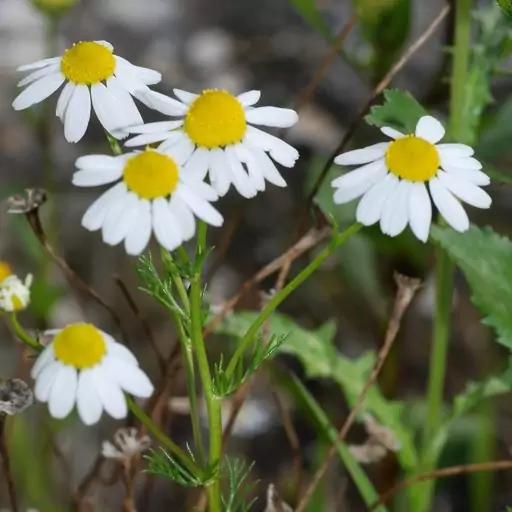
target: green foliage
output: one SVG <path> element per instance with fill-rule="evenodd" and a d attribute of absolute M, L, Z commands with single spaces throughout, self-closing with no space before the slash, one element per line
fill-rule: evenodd
<path fill-rule="evenodd" d="M 152 475 L 165 477 L 184 487 L 192 488 L 206 486 L 217 480 L 220 475 L 220 464 L 204 469 L 200 475 L 195 474 L 189 469 L 171 455 L 165 449 L 161 448 L 157 451 L 152 450 L 145 458 L 148 462 L 148 467 L 145 471 Z M 189 452 L 193 459 L 193 453 Z"/>
<path fill-rule="evenodd" d="M 251 483 L 247 484 L 246 481 L 255 463 L 248 465 L 242 460 L 225 458 L 225 469 L 227 470 L 228 484 L 227 495 L 223 497 L 223 510 L 226 512 L 248 512 L 257 499 L 257 498 L 250 499 L 249 496 L 255 489 L 257 483 Z"/>
<path fill-rule="evenodd" d="M 295 355 L 303 364 L 308 377 L 331 379 L 339 385 L 345 394 L 350 406 L 353 405 L 362 391 L 374 365 L 375 355 L 369 352 L 356 359 L 351 359 L 340 354 L 334 344 L 335 326 L 334 322 L 328 322 L 316 330 L 310 330 L 300 327 L 291 318 L 275 313 L 270 320 L 270 331 L 275 334 L 282 332 L 291 333 L 289 340 L 280 346 L 278 352 Z M 414 446 L 412 433 L 402 423 L 401 418 L 404 408 L 403 403 L 387 401 L 377 386 L 373 386 L 368 393 L 362 409 L 371 413 L 384 425 L 390 428 L 394 433 L 402 448 L 397 454 L 404 468 L 413 469 L 417 463 L 417 454 Z M 242 336 L 258 315 L 252 312 L 238 312 L 228 317 L 219 327 L 217 331 L 237 337 Z"/>
<path fill-rule="evenodd" d="M 289 0 L 291 4 L 300 15 L 305 20 L 329 41 L 332 40 L 331 32 L 322 15 L 317 8 L 317 0 Z"/>
<path fill-rule="evenodd" d="M 285 334 L 280 336 L 272 336 L 267 344 L 261 338 L 254 344 L 252 353 L 245 353 L 249 360 L 247 363 L 242 362 L 238 365 L 234 374 L 228 374 L 224 362 L 222 354 L 220 361 L 214 365 L 212 380 L 213 390 L 214 395 L 220 398 L 231 394 L 243 384 L 268 359 L 272 357 L 284 342 L 288 339 L 289 335 Z"/>
<path fill-rule="evenodd" d="M 473 226 L 465 233 L 458 233 L 451 229 L 433 226 L 431 232 L 431 238 L 445 249 L 451 258 L 462 270 L 472 290 L 472 301 L 486 316 L 484 323 L 494 328 L 498 335 L 498 342 L 512 349 L 512 317 L 510 313 L 512 305 L 512 242 L 507 238 L 496 233 L 489 227 L 483 229 Z"/>
<path fill-rule="evenodd" d="M 364 118 L 368 124 L 380 127 L 389 126 L 406 133 L 414 133 L 417 122 L 420 118 L 428 113 L 415 99 L 409 92 L 396 89 L 388 89 L 383 92 L 384 98 L 384 104 L 372 107 L 369 114 Z"/>
<path fill-rule="evenodd" d="M 512 0 L 497 0 L 497 3 L 503 13 L 507 19 L 512 21 Z"/>

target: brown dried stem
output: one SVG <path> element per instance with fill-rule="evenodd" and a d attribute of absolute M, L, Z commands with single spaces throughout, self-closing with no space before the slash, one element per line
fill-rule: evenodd
<path fill-rule="evenodd" d="M 377 359 L 371 374 L 350 413 L 341 428 L 337 438 L 330 448 L 298 506 L 295 512 L 304 512 L 314 492 L 328 468 L 330 462 L 335 455 L 337 451 L 338 444 L 344 440 L 355 420 L 363 404 L 368 392 L 375 383 L 397 336 L 403 316 L 418 289 L 422 285 L 419 280 L 406 277 L 399 274 L 395 274 L 395 279 L 398 289 L 394 304 L 393 311 L 388 326 L 384 343 L 378 354 Z"/>
<path fill-rule="evenodd" d="M 2 465 L 4 476 L 6 483 L 12 512 L 17 512 L 19 511 L 12 472 L 10 466 L 10 460 L 6 440 L 6 434 L 5 429 L 7 416 L 4 414 L 0 414 L 0 457 L 2 460 Z"/>

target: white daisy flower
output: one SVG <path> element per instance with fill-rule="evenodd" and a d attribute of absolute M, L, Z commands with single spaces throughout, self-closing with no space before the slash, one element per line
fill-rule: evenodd
<path fill-rule="evenodd" d="M 265 189 L 265 180 L 279 187 L 285 187 L 286 183 L 277 169 L 273 161 L 291 169 L 300 155 L 298 151 L 284 141 L 253 126 L 258 125 L 283 128 L 293 126 L 298 120 L 298 115 L 294 110 L 272 107 L 252 107 L 260 100 L 260 91 L 251 91 L 235 96 L 223 90 L 204 90 L 200 95 L 173 89 L 179 101 L 153 91 L 146 93 L 147 104 L 152 108 L 172 117 L 179 117 L 179 120 L 151 123 L 136 127 L 128 127 L 127 132 L 140 134 L 127 142 L 125 146 L 137 146 L 160 142 L 159 150 L 166 151 L 171 148 L 180 154 L 186 162 L 184 170 L 202 180 L 209 173 L 210 182 L 220 196 L 225 196 L 232 183 L 242 196 L 249 198 Z"/>
<path fill-rule="evenodd" d="M 144 93 L 150 90 L 147 86 L 160 82 L 161 74 L 153 70 L 133 65 L 126 60 L 113 54 L 113 46 L 105 41 L 85 41 L 76 43 L 65 51 L 62 56 L 45 59 L 19 67 L 17 71 L 32 71 L 29 75 L 19 82 L 18 87 L 27 86 L 13 102 L 13 109 L 23 110 L 46 99 L 66 82 L 57 102 L 56 114 L 64 124 L 64 136 L 70 142 L 78 142 L 84 135 L 90 119 L 91 105 L 104 128 L 116 138 L 122 138 L 126 135 L 122 128 L 133 125 L 140 125 L 143 121 L 132 97 L 133 96 L 145 103 Z"/>
<path fill-rule="evenodd" d="M 116 245 L 124 241 L 126 252 L 131 255 L 138 255 L 147 247 L 153 231 L 159 243 L 168 250 L 172 251 L 194 236 L 196 225 L 195 216 L 214 226 L 222 226 L 223 216 L 209 203 L 218 199 L 217 193 L 211 186 L 182 172 L 183 155 L 175 155 L 174 151 L 164 152 L 148 149 L 142 152 L 134 152 L 115 157 L 111 156 L 93 155 L 79 158 L 75 163 L 79 170 L 73 175 L 73 185 L 84 187 L 98 186 L 119 181 L 92 204 L 86 212 L 82 220 L 82 226 L 91 231 L 102 229 L 103 241 L 110 245 Z"/>
<path fill-rule="evenodd" d="M 76 404 L 79 415 L 87 426 L 98 422 L 104 410 L 115 419 L 125 419 L 128 410 L 124 392 L 140 398 L 147 398 L 151 396 L 154 388 L 146 374 L 141 370 L 135 357 L 126 347 L 118 343 L 109 335 L 90 324 L 79 323 L 69 325 L 63 329 L 45 332 L 54 338 L 39 356 L 32 369 L 31 375 L 35 382 L 35 395 L 38 400 L 48 404 L 50 414 L 55 418 L 62 419 L 69 415 Z"/>
<path fill-rule="evenodd" d="M 14 312 L 23 310 L 30 304 L 30 288 L 34 279 L 31 274 L 28 274 L 23 282 L 17 275 L 10 275 L 2 279 L 0 283 L 0 310 L 6 312 Z"/>
<path fill-rule="evenodd" d="M 474 150 L 467 145 L 456 143 L 437 144 L 444 137 L 445 131 L 441 123 L 431 116 L 424 116 L 418 122 L 414 134 L 405 135 L 390 127 L 382 127 L 382 132 L 394 140 L 390 142 L 378 143 L 366 148 L 347 152 L 336 157 L 335 162 L 340 165 L 363 165 L 357 169 L 333 180 L 331 185 L 337 189 L 334 194 L 334 203 L 342 204 L 363 196 L 357 207 L 357 221 L 368 226 L 380 221 L 381 231 L 390 236 L 397 236 L 409 225 L 417 238 L 424 242 L 428 239 L 432 215 L 431 198 L 443 217 L 456 231 L 463 232 L 469 228 L 469 219 L 459 200 L 478 208 L 489 208 L 492 201 L 490 196 L 479 187 L 490 184 L 490 178 L 481 171 L 483 165 L 473 157 Z"/>

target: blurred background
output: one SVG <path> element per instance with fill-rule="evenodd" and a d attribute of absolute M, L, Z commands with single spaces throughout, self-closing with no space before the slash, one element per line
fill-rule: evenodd
<path fill-rule="evenodd" d="M 79 155 L 110 152 L 96 118 L 79 144 L 67 144 L 54 113 L 56 96 L 22 114 L 11 109 L 20 75 L 15 70 L 20 65 L 58 54 L 76 40 L 105 39 L 114 45 L 116 53 L 137 64 L 162 72 L 164 80 L 153 89 L 171 95 L 173 87 L 198 92 L 205 88 L 224 88 L 236 94 L 253 88 L 262 90 L 262 105 L 294 106 L 330 47 L 330 43 L 357 10 L 361 17 L 308 103 L 300 109 L 300 121 L 285 137 L 302 155 L 296 167 L 282 172 L 290 187 L 283 189 L 272 187 L 249 202 L 231 193 L 218 205 L 227 220 L 224 229 L 209 232 L 217 251 L 209 260 L 209 295 L 215 305 L 231 296 L 246 279 L 290 246 L 299 213 L 321 168 L 382 77 L 405 48 L 423 32 L 446 3 L 441 0 L 317 0 L 315 12 L 305 17 L 298 0 L 79 0 L 55 28 L 29 0 L 0 0 L 0 200 L 27 187 L 45 187 L 52 195 L 41 211 L 48 234 L 71 267 L 119 311 L 130 338 L 130 346 L 155 381 L 159 369 L 141 326 L 113 279 L 120 275 L 151 324 L 162 352 L 168 353 L 176 340 L 166 311 L 137 289 L 140 283 L 133 269 L 137 261 L 126 257 L 122 249 L 105 246 L 98 235 L 81 229 L 80 218 L 99 192 L 70 186 L 74 162 Z M 424 285 L 407 314 L 395 347 L 379 381 L 385 397 L 407 401 L 403 421 L 415 428 L 422 426 L 433 309 L 432 251 L 407 233 L 391 240 L 368 228 L 333 255 L 317 274 L 288 299 L 280 311 L 307 329 L 315 329 L 331 319 L 335 325 L 335 344 L 344 355 L 355 358 L 380 346 L 395 293 L 393 270 L 423 279 Z M 16 483 L 24 507 L 49 512 L 70 510 L 71 493 L 91 468 L 103 442 L 121 425 L 105 418 L 97 428 L 85 428 L 73 416 L 64 422 L 51 422 L 45 408 L 37 404 L 14 421 L 8 435 Z M 21 317 L 26 327 L 42 329 L 85 319 L 118 336 L 110 315 L 70 286 L 60 271 L 44 255 L 23 217 L 9 216 L 2 210 L 0 217 L 0 260 L 9 262 L 18 274 L 34 273 L 33 307 Z M 250 478 L 258 481 L 256 511 L 264 510 L 266 486 L 272 481 L 292 506 L 296 498 L 293 477 L 294 452 L 287 439 L 267 372 L 259 373 L 234 429 L 228 452 L 255 462 Z M 447 399 L 464 389 L 468 381 L 502 369 L 506 352 L 493 343 L 493 333 L 481 323 L 462 276 L 457 275 L 446 391 Z M 508 457 L 512 438 L 512 405 L 506 396 L 492 401 L 456 424 L 442 460 L 443 466 Z M 452 19 L 450 15 L 396 77 L 392 85 L 408 90 L 439 119 L 446 119 Z M 439 482 L 433 511 L 503 511 L 512 501 L 512 474 L 503 473 L 449 479 Z M 502 121 L 480 139 L 480 153 L 506 174 L 510 167 L 512 126 L 507 119 L 511 78 L 494 78 L 489 113 Z M 365 510 L 356 491 L 339 463 L 333 465 L 310 512 Z M 139 478 L 138 511 L 183 510 L 194 501 L 194 496 L 162 479 Z M 328 445 L 291 397 L 283 399 L 299 436 L 305 482 Z M 337 427 L 348 414 L 342 390 L 329 380 L 307 380 L 298 362 L 287 356 L 282 362 L 298 373 Z M 87 493 L 88 510 L 120 510 L 123 489 L 111 463 Z M 180 374 L 167 391 L 165 428 L 180 445 L 191 440 L 190 423 L 175 399 L 186 396 L 184 377 Z M 509 188 L 496 183 L 489 188 L 495 204 L 490 212 L 470 211 L 471 221 L 511 234 Z M 30 362 L 5 326 L 0 325 L 0 376 L 28 378 Z M 380 491 L 389 488 L 400 474 L 392 455 L 365 468 Z M 353 222 L 355 205 L 333 207 L 328 176 L 317 197 L 318 204 L 344 224 Z M 275 275 L 245 296 L 238 308 L 255 310 L 275 283 Z M 361 123 L 353 142 L 354 146 L 379 141 L 379 131 Z M 218 334 L 209 341 L 213 353 L 225 350 L 230 340 Z M 348 442 L 358 442 L 365 437 L 360 424 L 352 429 Z M 4 480 L 0 478 L 0 508 L 8 505 Z M 140 106 L 145 121 L 160 120 L 158 115 Z M 292 275 L 312 257 L 307 254 L 293 264 Z M 488 16 L 495 2 L 487 0 L 477 4 Z"/>

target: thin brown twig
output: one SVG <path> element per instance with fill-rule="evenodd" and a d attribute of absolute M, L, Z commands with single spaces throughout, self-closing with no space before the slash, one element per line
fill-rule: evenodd
<path fill-rule="evenodd" d="M 395 278 L 398 288 L 391 317 L 387 329 L 383 346 L 379 351 L 373 370 L 357 400 L 341 428 L 336 440 L 331 446 L 322 463 L 313 478 L 313 479 L 296 509 L 296 512 L 304 512 L 308 503 L 321 480 L 328 468 L 330 462 L 335 455 L 339 444 L 344 440 L 356 418 L 363 404 L 367 394 L 374 384 L 384 364 L 396 338 L 404 314 L 421 284 L 420 280 L 406 277 L 396 273 Z"/>
<path fill-rule="evenodd" d="M 501 461 L 495 461 L 450 467 L 434 470 L 434 471 L 413 476 L 399 483 L 381 495 L 378 501 L 376 502 L 367 509 L 367 512 L 372 512 L 392 498 L 398 491 L 415 484 L 423 481 L 477 472 L 488 471 L 496 471 L 512 469 L 512 460 L 503 460 Z"/>
<path fill-rule="evenodd" d="M 114 280 L 130 308 L 139 321 L 151 347 L 155 353 L 162 374 L 165 374 L 166 367 L 165 358 L 157 344 L 154 334 L 147 319 L 140 310 L 125 283 L 124 283 L 119 275 L 115 275 Z"/>
<path fill-rule="evenodd" d="M 34 209 L 25 214 L 29 224 L 37 238 L 47 253 L 59 267 L 63 272 L 70 282 L 80 289 L 85 292 L 95 301 L 108 311 L 121 333 L 126 341 L 128 338 L 119 316 L 113 307 L 109 304 L 88 284 L 84 280 L 78 276 L 62 257 L 58 253 L 56 249 L 51 245 L 46 236 L 40 220 L 38 209 Z"/>
<path fill-rule="evenodd" d="M 5 436 L 6 414 L 0 414 L 0 457 L 2 460 L 3 471 L 7 486 L 10 503 L 10 506 L 13 512 L 18 512 L 19 510 L 16 495 L 13 477 L 10 466 L 10 460 Z"/>

